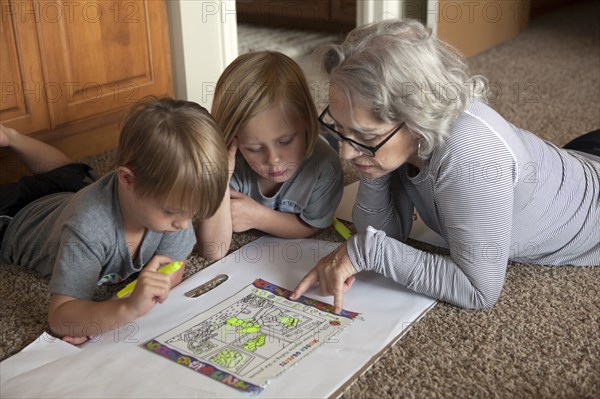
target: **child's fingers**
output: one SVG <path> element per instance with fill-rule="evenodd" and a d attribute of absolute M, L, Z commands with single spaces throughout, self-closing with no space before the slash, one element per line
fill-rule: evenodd
<path fill-rule="evenodd" d="M 170 290 L 170 283 L 166 285 L 165 284 L 153 285 L 151 286 L 152 290 L 152 297 L 155 302 L 162 304 L 168 297 Z"/>
<path fill-rule="evenodd" d="M 134 292 L 138 291 L 138 295 L 142 295 L 148 297 L 157 296 L 164 297 L 164 293 L 162 291 L 166 289 L 167 295 L 171 285 L 171 276 L 166 274 L 160 273 L 155 270 L 155 265 L 152 265 L 152 269 L 146 269 L 150 266 L 150 262 L 138 278 Z"/>
<path fill-rule="evenodd" d="M 136 288 L 143 284 L 150 285 L 160 285 L 167 284 L 170 288 L 171 276 L 169 275 L 157 272 L 149 273 L 140 274 L 137 284 Z"/>
<path fill-rule="evenodd" d="M 186 261 L 184 261 L 184 262 L 180 269 L 169 275 L 170 283 L 172 288 L 177 285 L 183 280 L 183 276 L 185 272 L 186 265 Z"/>
<path fill-rule="evenodd" d="M 80 337 L 70 336 L 63 336 L 62 339 L 65 342 L 69 343 L 73 345 L 80 345 L 89 340 L 89 337 L 85 336 Z"/>
<path fill-rule="evenodd" d="M 145 314 L 157 303 L 163 303 L 168 297 L 170 290 L 170 276 L 157 273 L 148 274 L 141 276 L 131 297 L 127 298 L 138 317 Z"/>
<path fill-rule="evenodd" d="M 170 257 L 161 255 L 155 255 L 146 265 L 143 270 L 153 271 L 156 272 L 159 267 L 166 264 L 170 263 L 174 262 L 173 261 Z"/>

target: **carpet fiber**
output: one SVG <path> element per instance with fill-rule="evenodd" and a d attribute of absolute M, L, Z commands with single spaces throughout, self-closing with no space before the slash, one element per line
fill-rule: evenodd
<path fill-rule="evenodd" d="M 386 353 L 343 394 L 347 398 L 467 398 L 600 398 L 600 268 L 549 267 L 526 264 L 510 264 L 503 292 L 496 306 L 486 311 L 471 311 L 440 303 L 412 328 L 406 336 Z M 492 105 L 513 123 L 560 145 L 584 132 L 600 128 L 600 49 L 599 6 L 592 2 L 547 15 L 532 22 L 527 30 L 514 39 L 469 60 L 473 72 L 487 76 L 495 93 Z M 45 320 L 49 296 L 47 282 L 32 273 L 10 265 L 0 265 L 1 326 L 0 357 L 4 358 L 17 352 L 47 328 Z M 87 160 L 101 173 L 109 171 L 114 160 L 114 153 L 110 152 Z M 259 233 L 235 234 L 233 247 L 237 248 L 257 238 Z M 187 272 L 187 276 L 209 264 L 195 255 Z M 339 242 L 338 237 L 330 228 L 315 237 Z M 99 289 L 97 299 L 106 298 L 120 287 Z M 415 247 L 433 252 L 441 250 L 418 242 L 411 242 Z M 357 178 L 347 169 L 347 183 Z M 314 99 L 320 104 L 323 97 Z"/>
<path fill-rule="evenodd" d="M 339 36 L 334 34 L 302 30 L 294 30 L 279 28 L 265 27 L 248 24 L 238 24 L 238 52 L 241 54 L 251 51 L 268 50 L 281 52 L 293 58 L 305 55 L 321 44 L 340 40 Z"/>

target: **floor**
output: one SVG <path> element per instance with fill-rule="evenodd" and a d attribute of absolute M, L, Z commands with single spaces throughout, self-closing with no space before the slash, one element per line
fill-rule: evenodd
<path fill-rule="evenodd" d="M 303 70 L 319 112 L 323 106 L 327 95 L 327 87 L 326 80 L 320 71 L 320 67 L 317 58 L 311 54 L 314 50 L 324 43 L 339 42 L 342 38 L 338 35 L 327 32 L 323 32 L 266 27 L 248 24 L 238 24 L 238 48 L 239 54 L 255 50 L 270 50 L 282 52 L 295 60 Z"/>
<path fill-rule="evenodd" d="M 266 27 L 243 23 L 238 24 L 238 48 L 239 54 L 254 50 L 264 50 L 266 49 L 281 52 L 293 58 L 305 55 L 309 53 L 321 44 L 338 40 L 338 36 L 332 33 L 313 31 Z"/>

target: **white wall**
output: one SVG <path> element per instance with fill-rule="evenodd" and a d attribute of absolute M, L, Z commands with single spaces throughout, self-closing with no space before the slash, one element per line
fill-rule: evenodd
<path fill-rule="evenodd" d="M 404 16 L 404 5 L 402 0 L 364 0 L 357 2 L 357 25 L 361 25 L 385 19 L 397 18 L 402 19 Z"/>
<path fill-rule="evenodd" d="M 171 52 L 175 97 L 196 102 L 210 110 L 215 86 L 219 76 L 227 65 L 237 57 L 237 28 L 236 21 L 235 0 L 167 0 L 167 5 L 169 21 L 169 31 L 171 42 Z"/>

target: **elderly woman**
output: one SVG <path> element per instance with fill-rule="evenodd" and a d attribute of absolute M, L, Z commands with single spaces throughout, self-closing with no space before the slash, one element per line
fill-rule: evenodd
<path fill-rule="evenodd" d="M 355 29 L 341 45 L 328 45 L 323 54 L 323 66 L 330 79 L 329 104 L 319 119 L 341 143 L 341 156 L 350 161 L 360 175 L 360 184 L 353 213 L 357 234 L 317 264 L 296 287 L 291 298 L 296 298 L 318 281 L 323 295 L 333 295 L 336 311 L 341 310 L 343 293 L 350 289 L 357 272 L 370 270 L 381 274 L 412 290 L 464 308 L 480 309 L 492 307 L 500 297 L 508 260 L 549 265 L 598 265 L 600 261 L 600 156 L 591 154 L 600 148 L 599 131 L 589 134 L 581 142 L 591 148 L 589 152 L 561 149 L 511 124 L 486 104 L 484 79 L 470 76 L 463 58 L 447 45 L 437 39 L 421 24 L 415 21 L 385 21 Z M 449 245 L 449 256 L 420 251 L 405 244 L 412 225 L 413 206 L 429 227 L 444 237 Z"/>

